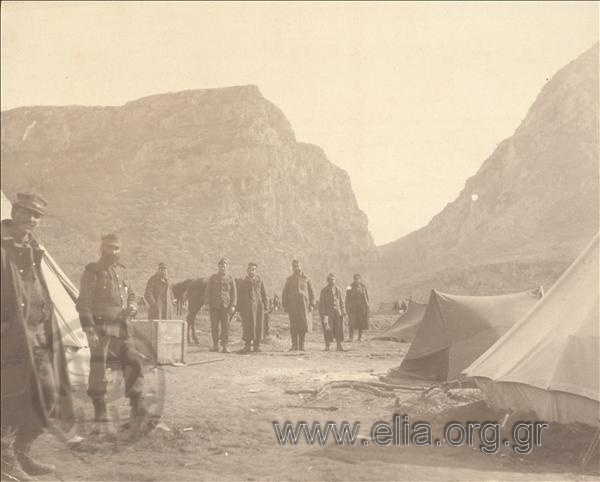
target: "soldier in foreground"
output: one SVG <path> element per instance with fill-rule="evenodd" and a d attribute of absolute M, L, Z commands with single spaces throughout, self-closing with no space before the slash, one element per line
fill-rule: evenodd
<path fill-rule="evenodd" d="M 67 419 L 73 416 L 70 384 L 64 350 L 52 303 L 41 266 L 44 251 L 32 235 L 46 212 L 47 202 L 38 195 L 30 193 L 18 193 L 12 208 L 11 219 L 2 222 L 1 256 L 1 368 L 2 390 L 1 418 L 2 444 L 2 480 L 32 480 L 28 475 L 42 475 L 54 472 L 55 466 L 38 462 L 31 457 L 32 444 L 49 424 L 49 417 Z"/>
<path fill-rule="evenodd" d="M 303 272 L 299 260 L 293 260 L 292 264 L 293 274 L 287 278 L 282 294 L 282 306 L 285 312 L 287 312 L 290 320 L 290 329 L 292 341 L 292 345 L 289 351 L 304 351 L 305 346 L 305 336 L 307 332 L 312 330 L 312 321 L 311 312 L 314 308 L 314 293 L 311 281 Z"/>
<path fill-rule="evenodd" d="M 263 331 L 264 315 L 267 309 L 267 294 L 263 283 L 257 272 L 258 264 L 251 262 L 247 268 L 247 275 L 242 281 L 240 285 L 238 308 L 242 319 L 243 335 L 245 346 L 242 352 L 247 353 L 251 351 L 252 345 L 255 352 L 260 351 L 259 345 L 263 335 Z"/>
<path fill-rule="evenodd" d="M 107 387 L 107 380 L 105 375 L 107 358 L 109 351 L 117 355 L 121 363 L 125 385 L 125 395 L 130 401 L 130 419 L 134 420 L 146 416 L 147 412 L 142 403 L 143 395 L 142 387 L 143 383 L 142 363 L 139 355 L 135 348 L 128 324 L 137 311 L 136 297 L 126 277 L 125 267 L 119 262 L 121 245 L 121 238 L 115 234 L 107 234 L 101 238 L 101 253 L 99 261 L 90 263 L 86 266 L 81 279 L 80 295 L 76 305 L 82 327 L 86 334 L 91 354 L 89 379 L 87 392 L 93 403 L 96 421 L 107 421 L 105 398 Z"/>
<path fill-rule="evenodd" d="M 343 339 L 343 318 L 345 315 L 345 310 L 343 297 L 341 289 L 335 284 L 336 278 L 334 274 L 330 273 L 327 278 L 327 285 L 321 291 L 319 299 L 319 313 L 321 318 L 326 348 L 329 352 L 330 344 L 334 339 L 336 342 L 336 347 L 337 351 L 343 351 L 342 343 Z"/>
<path fill-rule="evenodd" d="M 173 317 L 173 306 L 170 285 L 167 276 L 167 269 L 165 263 L 159 263 L 157 272 L 149 278 L 144 295 L 149 307 L 148 314 L 148 320 L 171 320 Z"/>
<path fill-rule="evenodd" d="M 209 307 L 213 345 L 210 351 L 217 352 L 219 339 L 221 339 L 222 349 L 222 353 L 229 353 L 227 348 L 229 329 L 229 321 L 232 315 L 235 313 L 237 300 L 237 291 L 234 279 L 227 273 L 228 265 L 228 258 L 221 258 L 218 263 L 218 272 L 212 275 L 207 282 L 205 294 L 205 302 Z"/>
<path fill-rule="evenodd" d="M 349 342 L 353 341 L 354 332 L 358 330 L 358 341 L 361 341 L 363 331 L 368 329 L 370 305 L 369 304 L 369 297 L 367 287 L 362 282 L 360 273 L 353 276 L 353 282 L 350 287 L 346 292 L 346 308 L 348 313 L 349 323 Z"/>

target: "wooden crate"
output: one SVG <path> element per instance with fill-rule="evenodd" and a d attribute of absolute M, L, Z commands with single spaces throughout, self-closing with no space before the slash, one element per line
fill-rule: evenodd
<path fill-rule="evenodd" d="M 156 320 L 152 321 L 144 320 L 132 320 L 131 324 L 135 341 L 136 349 L 155 364 L 160 364 L 183 363 L 185 360 L 187 323 L 182 320 Z"/>

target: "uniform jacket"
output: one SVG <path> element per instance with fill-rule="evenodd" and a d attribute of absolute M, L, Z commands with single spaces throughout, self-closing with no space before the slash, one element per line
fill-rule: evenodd
<path fill-rule="evenodd" d="M 209 279 L 206 286 L 205 297 L 205 303 L 209 305 L 211 309 L 225 308 L 229 309 L 236 306 L 237 302 L 237 293 L 236 284 L 233 278 L 229 275 L 222 275 L 219 273 L 214 273 Z"/>
<path fill-rule="evenodd" d="M 258 318 L 262 323 L 262 315 L 257 318 L 257 312 L 259 309 L 262 313 L 268 306 L 267 294 L 263 283 L 260 277 L 251 278 L 247 275 L 240 284 L 240 288 L 238 294 L 238 309 L 243 320 L 251 318 L 254 324 Z"/>
<path fill-rule="evenodd" d="M 76 306 L 80 316 L 81 325 L 84 328 L 122 321 L 123 312 L 127 307 L 137 309 L 136 296 L 128 281 L 124 266 L 119 263 L 112 265 L 101 259 L 96 262 L 89 263 L 84 270 L 81 280 L 80 293 Z"/>
<path fill-rule="evenodd" d="M 288 313 L 291 325 L 298 331 L 312 331 L 312 318 L 310 314 L 310 310 L 314 305 L 314 293 L 311 280 L 304 273 L 294 274 L 287 278 L 283 291 L 281 300 L 283 309 Z"/>
<path fill-rule="evenodd" d="M 327 316 L 331 317 L 335 315 L 342 316 L 346 315 L 345 310 L 344 301 L 341 289 L 335 285 L 333 287 L 325 286 L 321 291 L 319 301 L 319 313 L 321 317 Z"/>
<path fill-rule="evenodd" d="M 172 296 L 168 280 L 163 278 L 157 273 L 148 279 L 144 297 L 149 305 L 148 318 L 150 320 L 169 320 L 173 318 L 172 301 Z"/>
<path fill-rule="evenodd" d="M 12 221 L 6 220 L 2 222 L 1 257 L 1 275 L 0 322 L 2 397 L 3 404 L 19 396 L 32 389 L 37 392 L 33 398 L 42 402 L 41 421 L 43 425 L 47 425 L 49 416 L 64 419 L 72 418 L 73 412 L 70 383 L 67 364 L 60 330 L 52 307 L 49 307 L 52 327 L 48 342 L 54 379 L 56 383 L 54 388 L 56 404 L 52 413 L 48 412 L 49 407 L 40 384 L 33 357 L 33 353 L 25 324 L 25 287 L 19 272 L 25 262 L 33 265 L 35 274 L 40 281 L 49 301 L 48 289 L 41 267 L 44 251 L 33 238 L 30 242 L 31 248 L 20 248 L 15 245 L 15 241 L 8 231 Z M 10 419 L 10 413 L 5 415 Z M 32 413 L 32 417 L 37 415 Z"/>

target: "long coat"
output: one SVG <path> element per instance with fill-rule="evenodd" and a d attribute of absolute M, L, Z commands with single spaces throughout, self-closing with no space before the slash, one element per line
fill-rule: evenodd
<path fill-rule="evenodd" d="M 367 330 L 369 325 L 369 297 L 366 285 L 352 282 L 350 289 L 346 290 L 346 308 L 349 319 L 350 327 L 354 329 Z"/>
<path fill-rule="evenodd" d="M 38 373 L 23 311 L 25 304 L 25 287 L 20 276 L 14 239 L 7 233 L 3 232 L 1 243 L 1 296 L 0 300 L 1 324 L 1 333 L 2 425 L 15 425 L 38 422 L 42 426 L 48 426 L 50 417 L 66 420 L 73 416 L 73 408 L 68 368 L 60 331 L 52 307 L 50 307 L 51 317 L 51 331 L 48 335 L 49 354 L 53 381 L 53 394 L 46 394 L 42 388 L 41 378 Z M 41 267 L 44 251 L 34 239 L 30 244 L 32 249 L 34 269 L 49 300 L 50 299 L 46 282 Z M 11 221 L 2 221 L 3 229 L 7 227 Z"/>
<path fill-rule="evenodd" d="M 168 280 L 163 278 L 157 273 L 152 276 L 148 280 L 144 296 L 149 306 L 148 317 L 149 320 L 169 320 L 173 319 L 173 307 L 171 291 Z"/>
<path fill-rule="evenodd" d="M 262 280 L 257 275 L 254 279 L 247 275 L 239 284 L 238 293 L 238 301 L 237 308 L 242 319 L 243 333 L 243 341 L 262 340 L 264 313 L 268 303 L 266 291 Z"/>
<path fill-rule="evenodd" d="M 281 300 L 283 309 L 287 312 L 290 320 L 290 329 L 292 334 L 306 333 L 312 331 L 312 318 L 310 310 L 314 305 L 315 300 L 311 280 L 303 273 L 298 275 L 294 274 L 287 278 L 282 294 Z"/>

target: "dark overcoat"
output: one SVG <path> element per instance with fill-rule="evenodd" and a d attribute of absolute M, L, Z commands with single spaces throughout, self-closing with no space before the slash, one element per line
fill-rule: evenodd
<path fill-rule="evenodd" d="M 253 278 L 247 276 L 239 283 L 238 294 L 238 302 L 237 307 L 242 320 L 243 332 L 243 341 L 262 340 L 264 313 L 268 302 L 265 288 L 261 279 L 257 276 Z"/>
<path fill-rule="evenodd" d="M 287 278 L 282 294 L 281 300 L 283 309 L 287 312 L 290 320 L 290 329 L 292 333 L 304 333 L 312 331 L 312 317 L 310 311 L 315 302 L 314 293 L 311 280 L 303 273 L 298 274 L 293 274 Z"/>
<path fill-rule="evenodd" d="M 149 305 L 148 318 L 150 320 L 169 320 L 173 319 L 173 309 L 172 296 L 168 280 L 163 278 L 157 273 L 148 279 L 144 297 Z"/>
<path fill-rule="evenodd" d="M 369 304 L 369 297 L 366 285 L 353 282 L 350 287 L 346 292 L 346 308 L 349 319 L 350 327 L 354 329 L 367 330 L 369 325 L 369 313 L 370 309 Z"/>
<path fill-rule="evenodd" d="M 32 345 L 28 335 L 24 313 L 25 305 L 25 289 L 19 271 L 15 243 L 7 228 L 11 221 L 7 220 L 2 222 L 3 229 L 1 243 L 1 296 L 0 300 L 1 324 L 0 342 L 1 346 L 2 412 L 2 425 L 14 425 L 35 420 L 42 426 L 48 426 L 49 418 L 70 419 L 73 415 L 73 408 L 67 362 L 60 332 L 53 307 L 51 307 L 51 332 L 47 341 L 50 347 L 50 360 L 54 382 L 52 395 L 45 393 L 35 363 Z M 35 240 L 31 240 L 32 263 L 49 300 L 48 289 L 41 267 L 44 251 Z"/>

